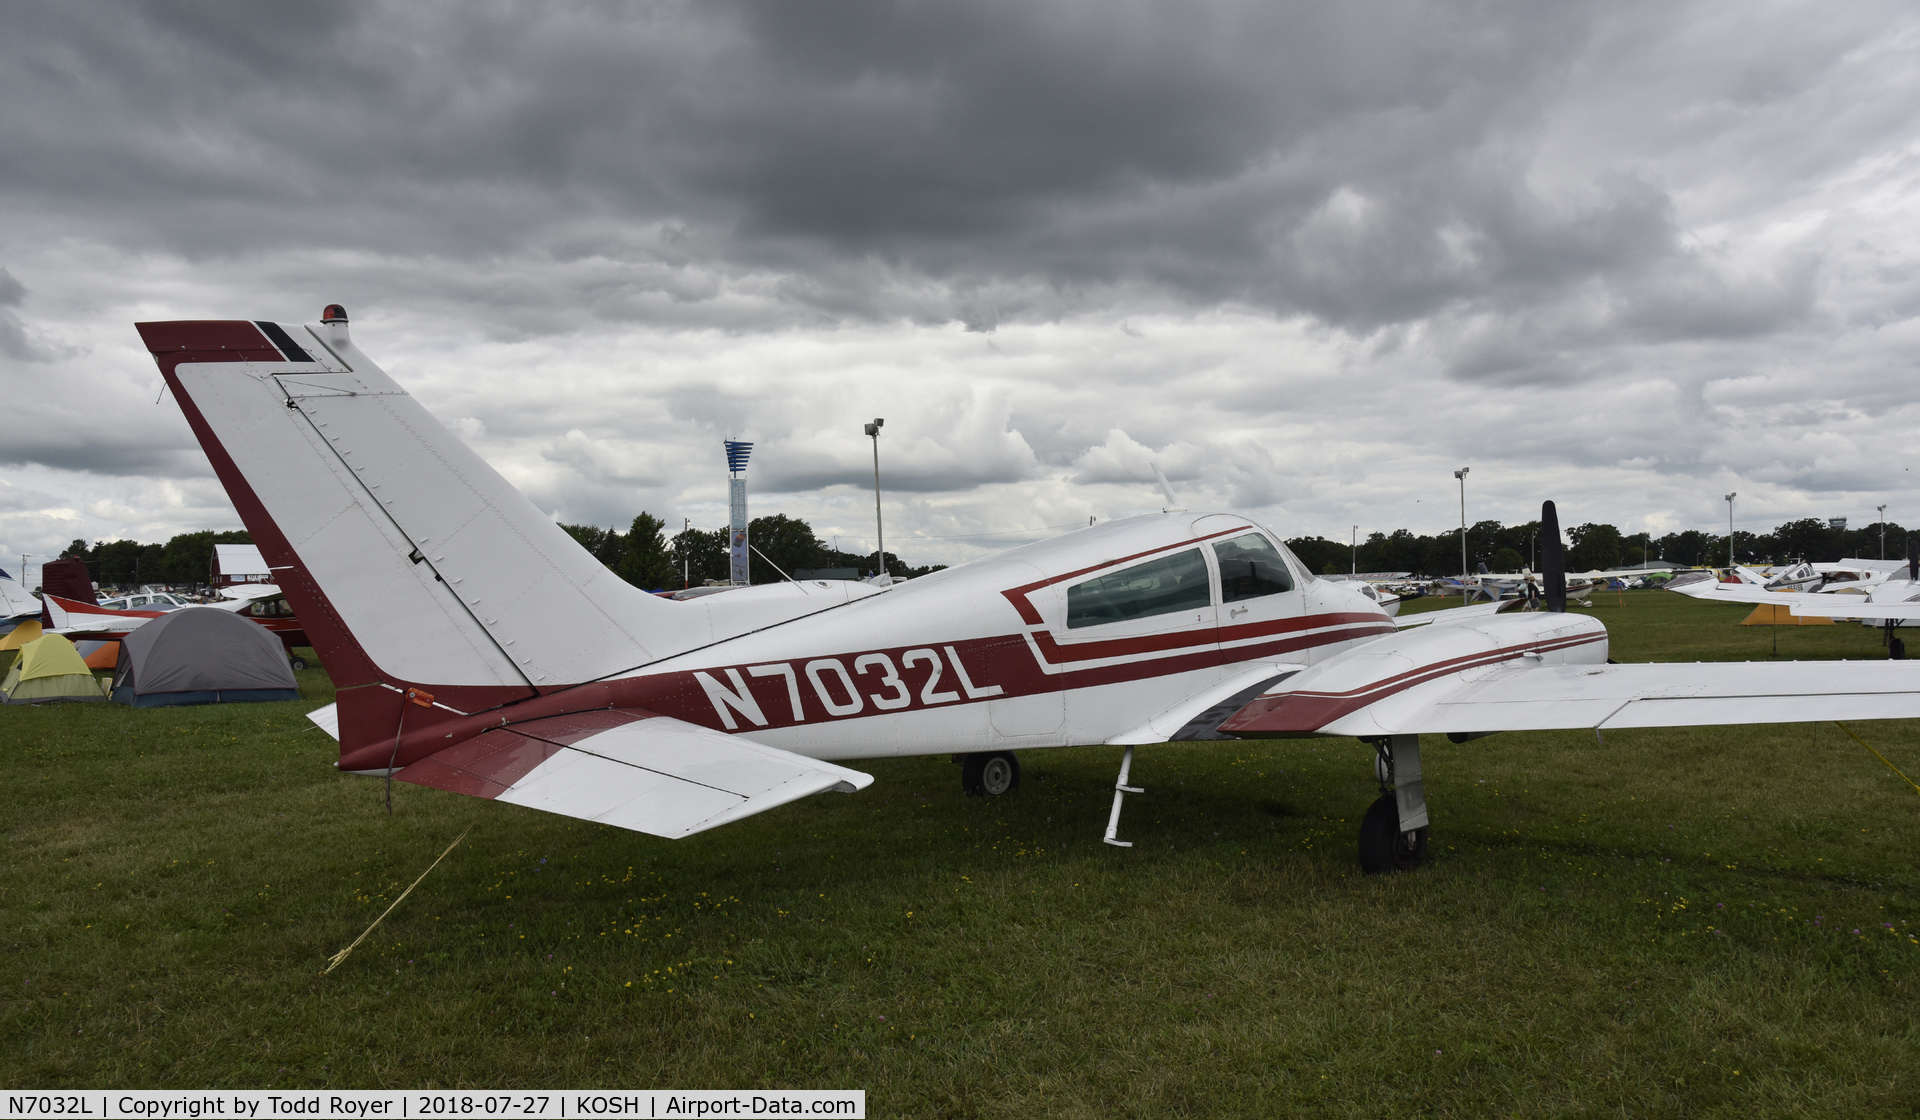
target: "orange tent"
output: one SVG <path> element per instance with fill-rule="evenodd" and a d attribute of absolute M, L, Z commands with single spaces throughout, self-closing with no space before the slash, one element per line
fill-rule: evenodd
<path fill-rule="evenodd" d="M 1741 622 L 1742 626 L 1808 626 L 1831 625 L 1835 622 L 1832 618 L 1817 616 L 1795 616 L 1788 606 L 1779 604 L 1760 604 Z"/>

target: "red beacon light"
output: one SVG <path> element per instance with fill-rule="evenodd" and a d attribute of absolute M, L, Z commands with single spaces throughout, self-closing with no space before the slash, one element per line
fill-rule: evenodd
<path fill-rule="evenodd" d="M 329 304 L 324 310 L 320 322 L 327 324 L 339 323 L 344 324 L 348 322 L 348 315 L 343 306 L 336 304 Z"/>

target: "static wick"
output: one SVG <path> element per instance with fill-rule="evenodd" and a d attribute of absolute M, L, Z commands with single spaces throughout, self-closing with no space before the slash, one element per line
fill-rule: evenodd
<path fill-rule="evenodd" d="M 431 865 L 352 943 L 338 953 L 329 958 L 329 965 L 322 975 L 329 974 L 349 957 L 353 951 L 427 876 L 432 870 L 452 852 L 471 830 L 470 825 L 467 830 L 463 831 Z"/>

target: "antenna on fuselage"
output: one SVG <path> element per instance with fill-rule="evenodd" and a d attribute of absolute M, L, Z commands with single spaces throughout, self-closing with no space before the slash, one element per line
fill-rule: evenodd
<path fill-rule="evenodd" d="M 1150 466 L 1157 481 L 1165 496 L 1167 505 L 1163 508 L 1163 512 L 1184 512 L 1178 505 L 1178 501 L 1166 476 L 1157 463 L 1153 461 Z"/>
<path fill-rule="evenodd" d="M 1541 559 L 1544 576 L 1544 594 L 1547 612 L 1564 613 L 1566 609 L 1566 580 L 1564 554 L 1555 504 L 1550 500 L 1543 502 L 1540 525 Z"/>

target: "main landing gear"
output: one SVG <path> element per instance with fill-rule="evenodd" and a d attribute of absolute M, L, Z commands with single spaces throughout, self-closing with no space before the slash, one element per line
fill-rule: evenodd
<path fill-rule="evenodd" d="M 1426 852 L 1429 831 L 1417 735 L 1398 735 L 1368 741 L 1376 750 L 1376 771 L 1382 795 L 1367 810 L 1360 829 L 1359 850 L 1363 871 L 1374 874 L 1411 870 L 1421 862 Z"/>
<path fill-rule="evenodd" d="M 962 768 L 962 786 L 965 793 L 974 796 L 999 796 L 1010 792 L 1018 787 L 1020 779 L 1020 765 L 1013 752 L 995 752 L 961 755 Z"/>

